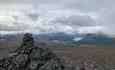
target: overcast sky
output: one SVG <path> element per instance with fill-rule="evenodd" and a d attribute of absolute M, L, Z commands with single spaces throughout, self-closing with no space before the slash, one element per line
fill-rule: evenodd
<path fill-rule="evenodd" d="M 29 32 L 36 34 L 46 33 L 57 32 L 65 32 L 70 34 L 79 33 L 103 33 L 109 36 L 115 37 L 115 0 L 0 0 L 0 34 L 13 34 Z"/>

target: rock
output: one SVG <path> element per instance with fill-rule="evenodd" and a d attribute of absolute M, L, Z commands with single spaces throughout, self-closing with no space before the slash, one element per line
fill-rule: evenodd
<path fill-rule="evenodd" d="M 64 66 L 63 65 L 59 59 L 59 58 L 56 57 L 55 54 L 52 53 L 50 49 L 37 46 L 34 46 L 34 42 L 31 34 L 25 34 L 24 39 L 23 37 L 23 42 L 19 48 L 15 51 L 11 53 L 12 54 L 7 57 L 0 60 L 0 70 L 64 70 Z"/>

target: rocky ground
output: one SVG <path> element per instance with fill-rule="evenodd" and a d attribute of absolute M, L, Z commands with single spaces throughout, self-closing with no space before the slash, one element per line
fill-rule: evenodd
<path fill-rule="evenodd" d="M 81 67 L 80 66 L 84 65 L 82 66 L 86 65 L 84 66 L 87 67 L 87 70 L 111 70 L 115 70 L 115 47 L 107 46 L 103 47 L 105 46 L 101 46 L 99 47 L 53 47 L 49 48 L 55 53 L 56 56 L 57 54 L 58 59 L 59 57 L 62 63 L 63 63 L 66 68 L 68 68 L 68 70 L 73 70 L 73 68 L 76 70 L 77 70 Z M 9 53 L 17 48 L 18 47 L 11 47 L 9 48 L 1 48 L 0 51 L 0 58 L 4 57 L 9 55 Z M 96 68 L 94 69 L 92 69 L 92 68 Z M 90 68 L 91 68 L 91 69 L 88 69 Z"/>
<path fill-rule="evenodd" d="M 55 54 L 59 57 L 67 68 L 76 68 L 74 69 L 79 70 L 80 67 L 84 66 L 85 68 L 85 70 L 115 70 L 115 48 L 111 47 L 68 47 L 64 48 L 64 47 L 62 48 L 51 48 Z"/>

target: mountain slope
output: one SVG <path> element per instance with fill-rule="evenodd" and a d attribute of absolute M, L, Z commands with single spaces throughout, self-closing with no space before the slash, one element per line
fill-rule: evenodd
<path fill-rule="evenodd" d="M 84 36 L 84 38 L 77 42 L 75 43 L 78 44 L 115 44 L 115 38 L 111 38 L 101 34 L 88 34 Z"/>

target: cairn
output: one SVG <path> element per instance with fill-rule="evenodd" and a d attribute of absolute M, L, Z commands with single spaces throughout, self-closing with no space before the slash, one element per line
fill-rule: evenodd
<path fill-rule="evenodd" d="M 56 57 L 55 54 L 52 53 L 50 49 L 37 46 L 34 46 L 34 40 L 32 36 L 32 34 L 26 33 L 23 38 L 23 41 L 20 47 L 15 51 L 11 53 L 8 57 L 4 57 L 4 58 L 0 60 L 0 70 L 64 70 L 65 67 L 63 65 L 59 59 L 59 58 Z"/>

